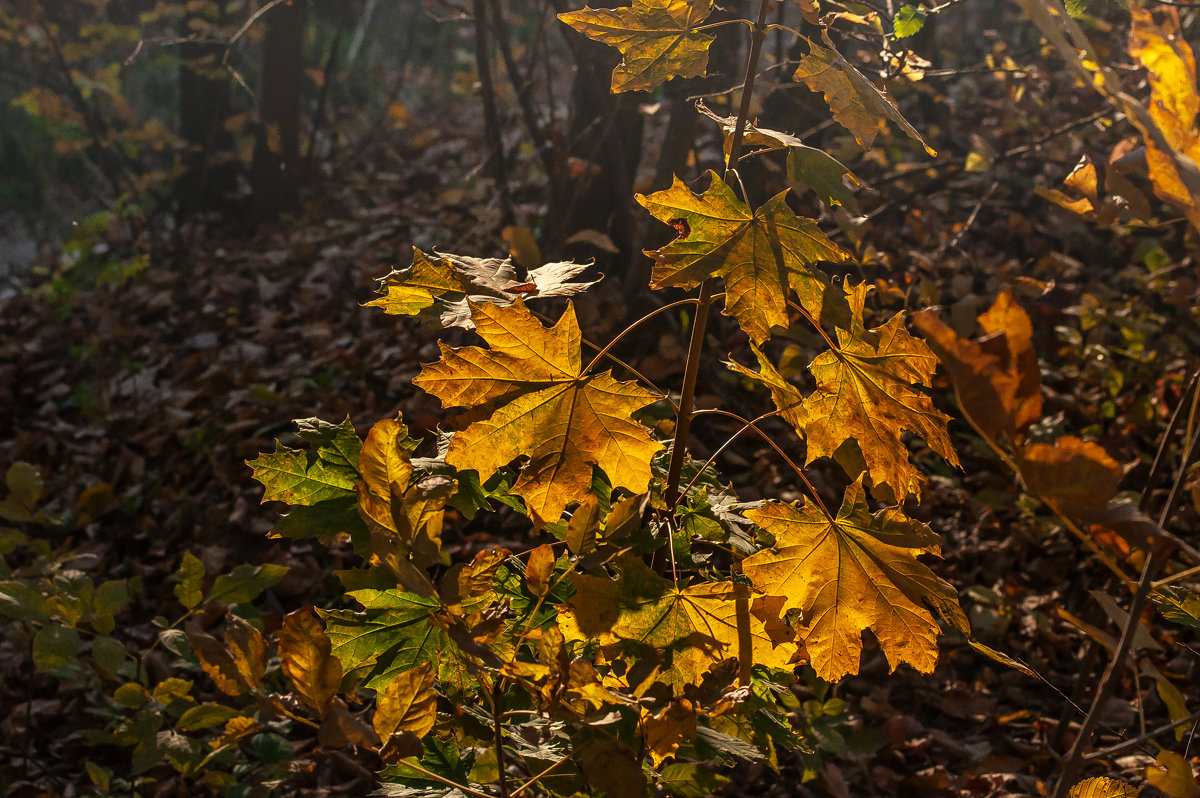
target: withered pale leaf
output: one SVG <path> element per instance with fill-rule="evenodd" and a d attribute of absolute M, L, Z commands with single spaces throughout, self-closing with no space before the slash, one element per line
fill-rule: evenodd
<path fill-rule="evenodd" d="M 520 298 L 533 299 L 570 296 L 586 289 L 596 281 L 579 282 L 574 279 L 591 265 L 556 261 L 527 271 L 522 278 L 510 259 L 479 258 L 434 252 L 430 255 L 414 247 L 413 263 L 407 268 L 395 271 L 381 279 L 380 297 L 365 304 L 379 308 L 392 315 L 416 315 L 445 327 L 473 328 L 468 300 L 475 303 L 486 302 L 508 305 Z"/>

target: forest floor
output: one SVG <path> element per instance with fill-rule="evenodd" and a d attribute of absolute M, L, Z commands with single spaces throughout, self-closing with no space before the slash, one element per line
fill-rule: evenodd
<path fill-rule="evenodd" d="M 0 301 L 0 466 L 29 461 L 44 475 L 51 512 L 74 520 L 49 543 L 72 554 L 68 566 L 100 578 L 139 578 L 144 589 L 120 619 L 130 640 L 147 644 L 158 632 L 151 619 L 173 603 L 173 577 L 184 550 L 196 553 L 212 573 L 246 562 L 286 564 L 289 576 L 264 595 L 263 612 L 280 614 L 340 596 L 331 574 L 353 556 L 347 548 L 266 539 L 279 510 L 265 505 L 244 461 L 292 437 L 292 418 L 352 419 L 358 429 L 397 414 L 430 436 L 439 422 L 439 405 L 410 385 L 421 364 L 436 359 L 435 335 L 417 324 L 361 307 L 390 268 L 407 264 L 413 244 L 487 256 L 504 254 L 498 233 L 477 223 L 495 216 L 487 182 L 473 175 L 480 149 L 475 127 L 447 118 L 423 120 L 421 131 L 399 130 L 356 164 L 310 185 L 298 219 L 251 235 L 214 221 L 183 228 L 175 251 L 119 285 L 94 285 L 58 262 L 7 279 L 16 290 Z M 1033 316 L 1047 399 L 1045 434 L 1068 433 L 1097 439 L 1128 470 L 1125 483 L 1135 489 L 1144 478 L 1200 344 L 1196 315 L 1200 270 L 1186 253 L 1179 224 L 1138 231 L 1099 229 L 1033 194 L 1034 185 L 1055 187 L 1084 151 L 1106 155 L 1122 136 L 1096 116 L 1104 108 L 1050 70 L 1011 79 L 983 74 L 967 89 L 931 78 L 933 111 L 924 120 L 918 102 L 906 110 L 940 155 L 903 169 L 881 158 L 852 165 L 870 188 L 861 195 L 865 218 L 825 224 L 861 258 L 857 278 L 877 283 L 875 311 L 936 306 L 965 335 L 1002 286 L 1011 287 Z M 777 773 L 765 765 L 738 768 L 725 796 L 1010 796 L 1038 794 L 1072 737 L 1104 663 L 1087 652 L 1088 638 L 1058 613 L 1062 609 L 1116 633 L 1089 593 L 1107 590 L 1109 576 L 1052 518 L 1023 499 L 1018 483 L 961 421 L 952 425 L 964 469 L 936 471 L 917 515 L 942 536 L 945 556 L 935 570 L 955 586 L 981 640 L 1030 665 L 1038 680 L 980 657 L 962 640 L 946 639 L 937 672 L 926 677 L 905 668 L 890 676 L 879 648 L 869 645 L 860 674 L 836 686 L 853 719 L 836 739 L 816 741 L 828 757 L 816 776 L 803 784 L 798 760 L 781 753 Z M 0 770 L 16 795 L 81 795 L 89 783 L 79 763 L 99 755 L 74 731 L 95 724 L 96 684 L 63 682 L 38 672 L 12 635 L 0 641 Z M 1154 690 L 1129 678 L 1102 713 L 1101 747 L 1165 722 L 1165 709 Z M 360 778 L 375 765 L 307 747 L 296 754 L 311 765 L 288 786 L 289 794 L 362 793 Z M 768 448 L 753 446 L 722 462 L 725 473 L 747 487 L 743 499 L 779 494 L 788 481 Z M 1175 631 L 1172 646 L 1149 658 L 1175 681 L 1190 706 L 1200 705 L 1200 671 L 1193 637 Z M 685 331 L 666 324 L 655 330 L 656 346 L 621 354 L 659 380 L 679 379 L 669 353 L 683 349 Z M 700 402 L 761 410 L 767 403 L 715 367 L 701 387 Z M 1091 762 L 1089 774 L 1138 777 L 1156 751 L 1150 744 Z M 459 553 L 501 543 L 515 530 L 448 524 L 447 546 Z M 710 337 L 711 357 L 747 360 L 744 345 L 722 317 Z M 698 432 L 697 451 L 713 450 L 730 430 L 718 427 Z M 609 290 L 584 317 L 610 314 L 626 300 Z M 1187 507 L 1176 530 L 1198 529 L 1196 506 Z M 943 382 L 935 402 L 957 418 L 952 396 Z M 187 794 L 167 771 L 158 794 Z M 705 133 L 696 152 L 714 152 L 716 138 Z M 517 175 L 536 191 L 537 176 Z"/>

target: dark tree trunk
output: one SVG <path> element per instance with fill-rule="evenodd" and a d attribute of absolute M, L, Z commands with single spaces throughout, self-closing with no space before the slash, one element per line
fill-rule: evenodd
<path fill-rule="evenodd" d="M 619 253 L 599 260 L 601 270 L 621 280 L 626 286 L 644 286 L 648 275 L 636 246 L 633 191 L 634 176 L 641 156 L 643 121 L 638 107 L 648 96 L 639 92 L 614 95 L 610 91 L 612 69 L 620 58 L 613 48 L 594 42 L 564 26 L 564 33 L 572 50 L 577 69 L 572 90 L 568 140 L 570 165 L 557 240 L 562 241 L 579 230 L 592 229 L 607 234 Z"/>
<path fill-rule="evenodd" d="M 236 187 L 237 167 L 232 155 L 233 137 L 224 126 L 230 112 L 230 84 L 219 64 L 223 49 L 219 43 L 189 41 L 181 45 L 183 60 L 179 73 L 180 109 L 180 135 L 188 148 L 184 158 L 185 171 L 176 185 L 176 195 L 181 214 L 186 217 L 198 212 L 218 211 L 227 213 L 231 211 L 230 202 Z M 225 21 L 226 3 L 222 0 L 217 4 L 218 24 Z"/>
<path fill-rule="evenodd" d="M 303 72 L 302 47 L 306 6 L 302 0 L 290 0 L 272 9 L 266 16 L 266 30 L 263 42 L 263 70 L 260 90 L 259 113 L 260 117 L 251 174 L 252 191 L 251 210 L 255 223 L 272 220 L 281 214 L 294 211 L 299 207 L 298 194 L 301 184 L 299 148 L 300 136 L 300 101 Z"/>

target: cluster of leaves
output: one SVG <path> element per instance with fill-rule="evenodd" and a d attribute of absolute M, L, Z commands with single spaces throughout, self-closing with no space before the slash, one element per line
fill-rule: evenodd
<path fill-rule="evenodd" d="M 514 774 L 552 794 L 571 794 L 587 786 L 608 795 L 644 795 L 649 782 L 683 795 L 708 793 L 720 778 L 708 768 L 742 758 L 775 762 L 778 749 L 810 753 L 804 733 L 842 710 L 827 702 L 802 707 L 789 688 L 800 666 L 826 682 L 857 672 L 866 631 L 878 641 L 890 664 L 932 672 L 942 631 L 970 632 L 955 592 L 920 557 L 940 554 L 938 537 L 899 506 L 920 495 L 925 478 L 910 458 L 905 433 L 922 437 L 931 451 L 957 466 L 946 423 L 927 395 L 937 357 L 905 329 L 903 314 L 868 328 L 865 285 L 836 284 L 820 265 L 850 258 L 816 224 L 790 210 L 784 192 L 754 209 L 730 185 L 743 147 L 788 149 L 790 174 L 829 204 L 853 204 L 848 168 L 792 136 L 750 125 L 744 112 L 733 119 L 707 114 L 726 132 L 727 175 L 709 174 L 699 193 L 682 182 L 636 200 L 679 237 L 653 252 L 652 288 L 694 290 L 700 319 L 715 300 L 751 340 L 758 370 L 730 362 L 729 369 L 768 389 L 781 416 L 806 445 L 807 463 L 830 457 L 846 472 L 846 489 L 836 512 L 813 490 L 806 501 L 742 503 L 708 463 L 686 459 L 686 440 L 661 441 L 641 420 L 648 406 L 668 401 L 677 411 L 676 434 L 696 416 L 687 384 L 677 404 L 652 384 L 623 380 L 600 368 L 609 347 L 585 360 L 582 334 L 571 304 L 554 322 L 534 312 L 531 302 L 585 291 L 577 264 L 548 264 L 521 276 L 510 262 L 415 251 L 412 265 L 388 276 L 373 306 L 476 332 L 484 346 L 441 347 L 440 360 L 424 367 L 413 383 L 461 414 L 428 457 L 400 420 L 381 420 L 362 441 L 350 425 L 302 421 L 297 431 L 309 450 L 279 448 L 250 462 L 269 499 L 293 506 L 274 531 L 284 537 L 350 538 L 366 566 L 338 573 L 356 609 L 320 611 L 324 630 L 307 615 L 303 653 L 285 626 L 279 655 L 323 737 L 335 735 L 379 751 L 394 795 L 442 787 L 478 794 L 491 783 L 505 796 Z M 648 90 L 672 77 L 704 74 L 711 37 L 703 31 L 712 3 L 694 0 L 639 0 L 631 8 L 563 13 L 562 21 L 622 52 L 612 91 Z M 921 141 L 890 100 L 840 54 L 826 33 L 801 62 L 794 77 L 825 96 L 835 119 L 868 147 L 887 118 Z M 441 546 L 445 515 L 469 517 L 503 506 L 527 515 L 534 529 L 557 540 L 521 553 L 492 548 L 454 565 Z M 805 396 L 764 353 L 767 341 L 799 320 L 812 326 L 829 347 L 809 367 L 815 388 Z M 232 638 L 223 646 L 206 644 L 200 660 L 226 692 L 257 690 Z M 769 26 L 750 23 L 755 54 Z M 362 708 L 362 690 L 375 690 L 374 708 Z M 753 91 L 753 64 L 743 92 Z"/>

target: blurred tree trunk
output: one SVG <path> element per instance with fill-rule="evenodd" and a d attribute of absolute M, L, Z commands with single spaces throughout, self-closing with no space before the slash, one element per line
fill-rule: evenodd
<path fill-rule="evenodd" d="M 303 72 L 302 49 L 306 6 L 303 0 L 289 0 L 272 9 L 266 16 L 266 28 L 263 44 L 263 70 L 260 88 L 259 109 L 260 117 L 251 172 L 251 214 L 255 223 L 269 221 L 284 213 L 295 211 L 299 207 L 298 194 L 301 183 L 299 150 L 300 134 L 300 101 Z"/>
<path fill-rule="evenodd" d="M 579 230 L 594 229 L 606 234 L 617 248 L 618 254 L 598 258 L 600 270 L 618 278 L 627 290 L 644 286 L 648 273 L 636 245 L 633 184 L 642 149 L 643 119 L 638 107 L 649 96 L 638 91 L 614 95 L 610 91 L 612 69 L 621 58 L 613 48 L 590 40 L 565 26 L 560 26 L 574 56 L 576 71 L 571 95 L 568 131 L 568 174 L 557 240 L 562 241 Z M 576 7 L 555 0 L 556 10 L 562 12 Z M 618 6 L 622 3 L 601 2 L 590 7 Z"/>
<path fill-rule="evenodd" d="M 180 135 L 188 148 L 184 158 L 184 173 L 176 185 L 176 197 L 182 216 L 211 211 L 230 212 L 229 203 L 236 187 L 237 168 L 232 156 L 233 136 L 224 126 L 230 112 L 230 83 L 218 64 L 224 50 L 220 42 L 186 41 L 180 47 L 183 60 L 179 72 L 180 112 Z M 216 25 L 224 24 L 226 16 L 226 1 L 216 2 Z M 184 21 L 184 35 L 193 31 L 189 25 L 196 15 L 190 13 Z"/>

